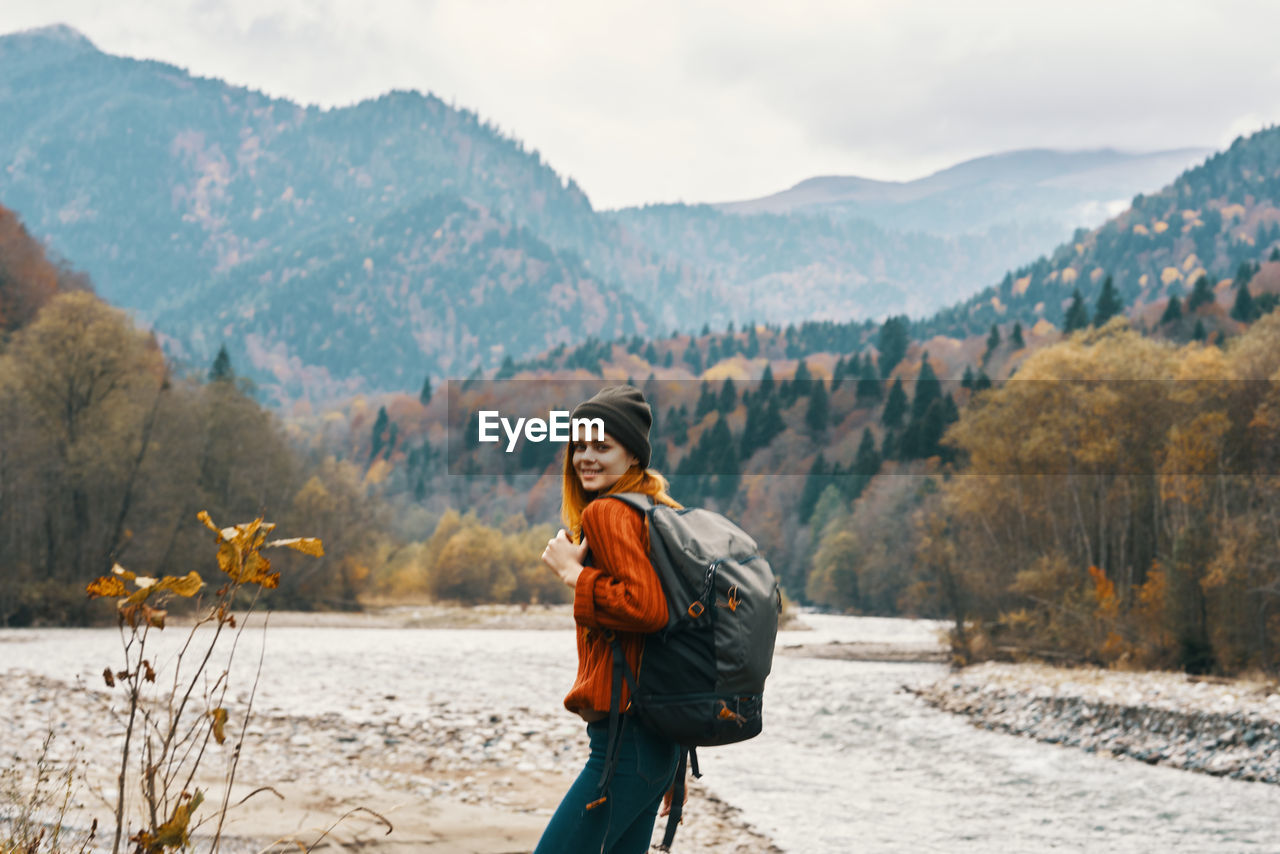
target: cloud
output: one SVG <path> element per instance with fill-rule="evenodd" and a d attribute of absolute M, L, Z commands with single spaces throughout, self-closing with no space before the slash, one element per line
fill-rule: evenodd
<path fill-rule="evenodd" d="M 107 7 L 87 0 L 6 3 L 0 10 L 0 32 L 65 20 L 107 51 L 174 62 L 195 72 L 310 103 L 341 106 L 400 87 L 429 91 L 475 111 L 540 152 L 556 169 L 578 180 L 599 207 L 678 199 L 718 201 L 766 194 L 816 174 L 855 174 L 885 178 L 912 178 L 972 156 L 1023 147 L 1161 149 L 1218 143 L 1280 118 L 1280 74 L 1270 42 L 1280 22 L 1280 7 L 1267 1 L 1082 0 L 1071 2 L 796 0 L 790 3 L 560 0 L 539 4 L 506 0 L 173 0 L 121 0 Z"/>

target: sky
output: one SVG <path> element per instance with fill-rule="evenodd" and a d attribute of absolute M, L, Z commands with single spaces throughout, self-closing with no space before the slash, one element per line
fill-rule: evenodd
<path fill-rule="evenodd" d="M 1274 49 L 1280 6 L 1272 0 L 1100 0 L 992 2 L 988 0 L 792 0 L 770 3 L 687 0 L 174 0 L 6 0 L 0 6 L 0 34 L 59 22 L 73 26 L 106 52 L 170 62 L 193 72 L 309 104 L 344 106 L 397 88 L 424 91 L 471 110 L 540 153 L 558 172 L 577 181 L 598 209 L 663 202 L 720 202 L 763 196 L 817 175 L 855 175 L 886 180 L 910 180 L 976 156 L 1022 148 L 1162 150 L 1187 146 L 1225 147 L 1235 137 L 1280 121 L 1280 53 Z"/>

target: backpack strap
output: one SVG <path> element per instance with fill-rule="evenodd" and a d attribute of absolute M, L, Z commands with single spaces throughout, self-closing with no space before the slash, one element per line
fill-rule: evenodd
<path fill-rule="evenodd" d="M 606 497 L 615 498 L 620 500 L 646 515 L 647 515 L 655 508 L 655 503 L 650 495 L 643 493 L 629 492 L 612 494 Z"/>
<path fill-rule="evenodd" d="M 682 748 L 678 762 L 672 789 L 671 803 L 666 826 L 661 844 L 657 848 L 662 851 L 669 851 L 682 818 L 686 787 L 686 775 L 689 757 L 692 751 Z"/>
<path fill-rule="evenodd" d="M 599 798 L 587 805 L 587 810 L 592 809 L 606 802 L 608 797 L 608 788 L 617 766 L 620 746 L 620 735 L 623 724 L 620 703 L 622 684 L 624 680 L 630 689 L 633 705 L 639 705 L 638 693 L 639 689 L 636 678 L 625 658 L 621 644 L 613 630 L 607 630 L 604 635 L 610 644 L 613 658 L 611 696 L 609 718 L 609 733 L 604 756 L 604 765 L 598 787 Z"/>

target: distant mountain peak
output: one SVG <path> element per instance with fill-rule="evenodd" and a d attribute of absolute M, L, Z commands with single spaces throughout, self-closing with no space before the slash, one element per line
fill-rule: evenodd
<path fill-rule="evenodd" d="M 828 175 L 808 178 L 785 190 L 764 197 L 713 205 L 722 212 L 736 214 L 814 212 L 854 214 L 882 223 L 895 224 L 894 216 L 913 206 L 930 205 L 938 209 L 976 202 L 979 207 L 991 201 L 991 193 L 1005 193 L 1010 208 L 1029 193 L 1057 191 L 1066 195 L 1059 201 L 1065 213 L 1084 201 L 1108 201 L 1154 190 L 1210 153 L 1210 149 L 1189 147 L 1155 152 L 1130 152 L 1109 148 L 1077 150 L 1038 148 L 999 152 L 973 158 L 909 181 L 887 181 L 855 176 Z M 969 218 L 960 216 L 962 226 Z"/>
<path fill-rule="evenodd" d="M 0 44 L 11 41 L 36 41 L 57 43 L 66 46 L 94 50 L 98 50 L 92 41 L 79 31 L 69 25 L 60 23 L 23 30 L 0 36 Z"/>
<path fill-rule="evenodd" d="M 6 65 L 6 74 L 15 80 L 22 71 L 27 73 L 73 61 L 81 57 L 90 56 L 101 53 L 86 36 L 67 24 L 54 24 L 0 35 L 0 61 Z"/>

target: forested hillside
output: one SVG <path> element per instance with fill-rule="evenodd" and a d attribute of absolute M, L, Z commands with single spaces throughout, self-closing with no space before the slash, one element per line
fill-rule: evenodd
<path fill-rule="evenodd" d="M 1042 319 L 1063 328 L 1077 294 L 1085 305 L 1096 303 L 1109 279 L 1123 305 L 1134 307 L 1136 319 L 1150 327 L 1181 319 L 1186 309 L 1200 317 L 1206 333 L 1221 326 L 1221 319 L 1234 311 L 1241 282 L 1249 282 L 1263 261 L 1280 259 L 1280 195 L 1280 128 L 1271 128 L 1238 140 L 1158 193 L 1135 197 L 1132 207 L 1094 231 L 1081 231 L 1053 252 L 1006 275 L 1000 283 L 918 325 L 918 334 L 969 335 L 1016 319 L 1029 327 Z M 1269 275 L 1252 285 L 1264 294 L 1277 293 L 1276 284 Z M 1176 297 L 1180 306 L 1176 317 L 1164 318 L 1169 301 Z"/>
<path fill-rule="evenodd" d="M 51 262 L 10 211 L 0 208 L 0 313 L 6 320 L 0 339 L 0 625 L 80 622 L 111 617 L 86 600 L 85 585 L 118 562 L 143 575 L 187 574 L 193 555 L 208 555 L 208 532 L 195 516 L 202 509 L 228 524 L 266 514 L 285 531 L 305 531 L 324 537 L 326 556 L 310 562 L 280 557 L 281 586 L 268 595 L 276 604 L 297 607 L 353 607 L 381 531 L 354 466 L 331 459 L 305 459 L 291 446 L 278 419 L 247 397 L 223 356 L 207 378 L 175 375 L 152 336 L 94 296 L 83 276 Z"/>
<path fill-rule="evenodd" d="M 839 212 L 733 213 L 680 205 L 599 213 L 581 189 L 526 146 L 468 111 L 416 92 L 394 92 L 344 108 L 318 109 L 191 75 L 171 65 L 107 55 L 69 27 L 55 27 L 0 37 L 0 199 L 20 214 L 34 234 L 89 273 L 106 299 L 154 325 L 165 353 L 188 366 L 206 366 L 224 344 L 240 370 L 274 402 L 319 401 L 354 391 L 383 392 L 499 366 L 505 357 L 526 359 L 555 346 L 636 333 L 648 336 L 766 318 L 776 323 L 925 313 L 972 292 L 1052 238 L 1042 225 L 1089 195 L 1099 204 L 1133 192 L 1128 181 L 1102 179 L 1082 196 L 1034 193 L 1018 157 L 959 170 L 980 179 L 955 192 L 984 202 L 998 186 L 1024 199 L 978 232 L 928 234 L 922 220 L 900 219 L 889 229 Z M 936 213 L 958 203 L 954 193 L 938 200 Z"/>

